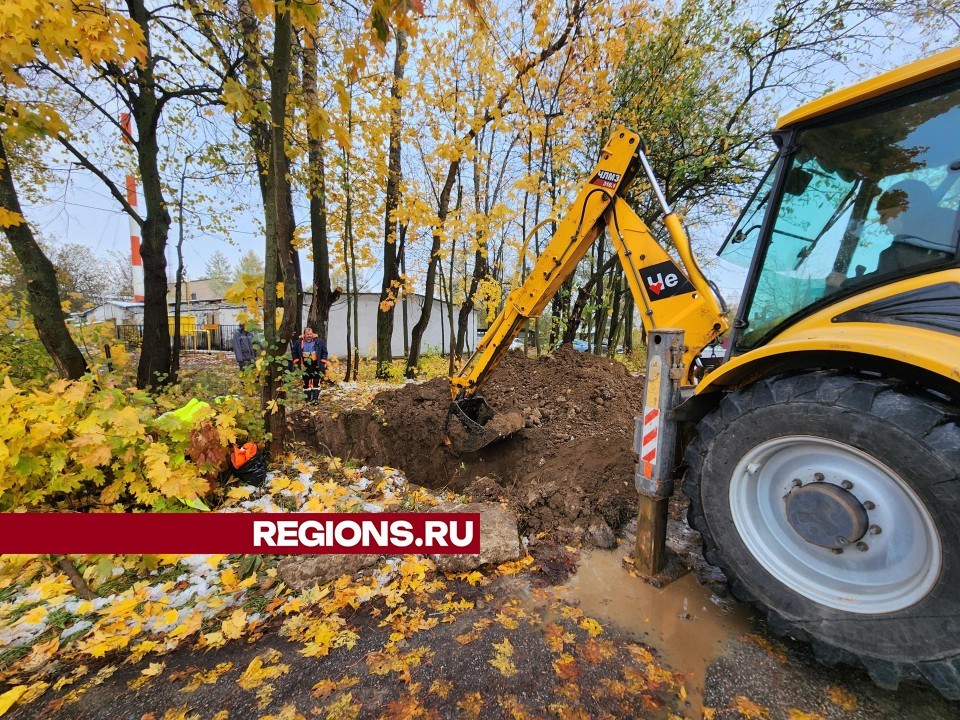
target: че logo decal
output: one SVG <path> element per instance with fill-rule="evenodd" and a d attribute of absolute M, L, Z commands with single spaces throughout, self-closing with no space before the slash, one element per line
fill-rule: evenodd
<path fill-rule="evenodd" d="M 681 294 L 695 291 L 694 287 L 673 261 L 666 261 L 641 270 L 640 273 L 649 297 L 653 301 Z"/>

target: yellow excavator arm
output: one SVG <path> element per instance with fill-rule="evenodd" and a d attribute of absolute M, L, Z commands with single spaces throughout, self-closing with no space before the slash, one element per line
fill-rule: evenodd
<path fill-rule="evenodd" d="M 697 263 L 680 220 L 668 205 L 646 159 L 639 136 L 620 126 L 601 153 L 599 162 L 558 224 L 556 231 L 525 281 L 508 295 L 503 309 L 491 324 L 471 358 L 451 380 L 451 392 L 455 401 L 468 401 L 477 394 L 527 320 L 539 316 L 604 229 L 608 229 L 647 333 L 655 329 L 676 328 L 685 330 L 684 365 L 689 371 L 680 384 L 692 385 L 692 362 L 700 352 L 728 328 L 725 312 Z M 651 234 L 648 228 L 622 197 L 641 167 L 648 176 L 664 212 L 664 222 L 685 269 L 681 268 Z"/>

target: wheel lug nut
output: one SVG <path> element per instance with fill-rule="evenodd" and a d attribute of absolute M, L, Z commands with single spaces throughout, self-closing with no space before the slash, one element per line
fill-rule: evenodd
<path fill-rule="evenodd" d="M 872 510 L 876 508 L 875 504 L 871 501 L 867 501 L 863 502 L 863 507 L 867 510 Z"/>
<path fill-rule="evenodd" d="M 876 525 L 872 525 L 869 529 L 870 534 L 875 535 L 877 535 L 881 534 L 882 530 L 880 527 Z"/>
<path fill-rule="evenodd" d="M 816 482 L 823 482 L 825 478 L 824 474 L 819 472 L 818 472 L 813 475 Z"/>
<path fill-rule="evenodd" d="M 844 536 L 837 536 L 836 541 L 838 545 L 845 546 L 849 544 L 849 540 Z"/>
<path fill-rule="evenodd" d="M 867 543 L 860 541 L 862 542 L 858 542 L 856 546 L 858 550 L 862 551 L 866 551 L 870 548 L 867 544 Z"/>
<path fill-rule="evenodd" d="M 799 478 L 795 478 L 794 480 L 793 478 L 792 485 L 795 487 L 800 487 L 802 486 L 802 482 Z"/>
<path fill-rule="evenodd" d="M 841 483 L 841 487 L 845 488 L 843 489 L 849 490 L 853 488 L 853 483 L 848 480 L 843 480 Z"/>

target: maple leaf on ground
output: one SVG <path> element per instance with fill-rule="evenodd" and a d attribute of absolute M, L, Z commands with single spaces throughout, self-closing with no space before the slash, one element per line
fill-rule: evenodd
<path fill-rule="evenodd" d="M 195 691 L 202 685 L 209 684 L 214 684 L 226 673 L 233 668 L 233 662 L 223 662 L 218 664 L 214 668 L 207 670 L 201 670 L 193 674 L 188 682 L 180 691 L 188 694 Z"/>
<path fill-rule="evenodd" d="M 280 712 L 275 715 L 266 715 L 261 717 L 260 720 L 306 720 L 305 716 L 298 711 L 295 705 L 291 703 L 291 704 L 284 705 Z"/>
<path fill-rule="evenodd" d="M 330 679 L 325 678 L 314 684 L 311 690 L 311 695 L 317 699 L 324 699 L 338 689 L 338 686 L 336 682 Z"/>
<path fill-rule="evenodd" d="M 39 669 L 48 662 L 57 651 L 60 645 L 60 639 L 58 635 L 49 640 L 33 645 L 30 654 L 19 664 L 18 668 L 22 671 L 28 673 L 32 673 Z M 42 613 L 45 617 L 46 612 Z"/>
<path fill-rule="evenodd" d="M 784 665 L 788 662 L 788 658 L 786 648 L 778 643 L 773 642 L 755 633 L 744 635 L 742 639 L 755 645 L 766 651 L 769 657 Z"/>
<path fill-rule="evenodd" d="M 466 633 L 456 636 L 455 640 L 462 645 L 467 645 L 479 640 L 482 636 L 483 632 L 493 624 L 493 620 L 488 618 L 483 618 L 475 622 L 471 630 Z"/>
<path fill-rule="evenodd" d="M 150 663 L 147 668 L 141 671 L 140 677 L 128 682 L 128 687 L 132 690 L 138 690 L 162 673 L 167 664 L 162 662 L 160 663 Z"/>
<path fill-rule="evenodd" d="M 497 698 L 498 702 L 504 713 L 504 717 L 512 718 L 512 720 L 532 720 L 534 716 L 530 714 L 529 710 L 525 707 L 515 695 L 510 695 L 506 696 L 501 696 Z"/>
<path fill-rule="evenodd" d="M 240 687 L 246 690 L 257 690 L 265 681 L 275 679 L 289 672 L 289 666 L 278 662 L 282 659 L 282 653 L 272 648 L 253 658 L 237 682 Z"/>
<path fill-rule="evenodd" d="M 802 711 L 792 707 L 788 712 L 787 720 L 826 720 L 826 718 L 820 713 Z"/>
<path fill-rule="evenodd" d="M 848 711 L 854 710 L 857 706 L 857 699 L 855 695 L 837 686 L 831 686 L 826 689 L 826 693 L 830 702 Z"/>
<path fill-rule="evenodd" d="M 560 625 L 556 623 L 550 623 L 544 627 L 547 646 L 554 652 L 562 652 L 564 648 L 564 644 L 574 642 L 575 638 L 574 634 L 567 631 Z"/>
<path fill-rule="evenodd" d="M 27 690 L 29 686 L 23 685 L 17 685 L 0 695 L 0 715 L 6 713 L 21 697 Z"/>
<path fill-rule="evenodd" d="M 589 639 L 583 647 L 580 654 L 584 661 L 590 664 L 597 664 L 612 657 L 615 653 L 613 644 L 608 641 L 598 641 L 594 639 Z"/>
<path fill-rule="evenodd" d="M 552 665 L 557 676 L 564 681 L 571 681 L 581 676 L 582 674 L 573 656 L 568 653 L 562 653 L 560 657 L 553 661 Z"/>
<path fill-rule="evenodd" d="M 504 638 L 502 642 L 492 644 L 496 651 L 493 657 L 487 662 L 499 670 L 502 675 L 509 677 L 516 675 L 518 671 L 512 659 L 513 653 L 513 647 L 508 638 Z"/>
<path fill-rule="evenodd" d="M 393 719 L 400 720 L 406 720 L 416 718 L 421 718 L 426 716 L 426 710 L 416 697 L 411 692 L 405 692 L 398 698 L 388 703 L 386 714 L 381 717 L 385 720 Z"/>
<path fill-rule="evenodd" d="M 734 699 L 732 704 L 729 709 L 733 709 L 743 715 L 748 720 L 766 720 L 770 714 L 769 708 L 755 703 L 747 697 L 738 695 Z"/>
<path fill-rule="evenodd" d="M 361 710 L 361 704 L 353 702 L 352 693 L 347 692 L 325 707 L 325 720 L 356 720 Z"/>
<path fill-rule="evenodd" d="M 550 711 L 560 720 L 592 720 L 591 715 L 581 708 L 572 708 L 562 703 L 554 703 L 549 706 Z"/>
<path fill-rule="evenodd" d="M 467 695 L 457 703 L 457 707 L 463 711 L 465 717 L 474 720 L 479 717 L 482 707 L 485 705 L 481 695 L 478 691 Z"/>
<path fill-rule="evenodd" d="M 196 712 L 192 712 L 188 706 L 184 706 L 176 709 L 168 709 L 161 718 L 161 720 L 201 720 L 201 715 Z"/>
<path fill-rule="evenodd" d="M 445 679 L 437 679 L 430 685 L 429 694 L 433 694 L 442 699 L 445 699 L 453 688 L 453 683 Z"/>
<path fill-rule="evenodd" d="M 228 619 L 224 620 L 221 625 L 222 632 L 225 637 L 229 639 L 238 639 L 242 634 L 246 626 L 247 617 L 245 612 L 240 608 L 236 608 Z"/>
<path fill-rule="evenodd" d="M 367 658 L 367 665 L 370 672 L 376 675 L 384 675 L 394 672 L 403 674 L 409 672 L 409 668 L 420 665 L 423 659 L 428 658 L 433 654 L 429 648 L 423 647 L 415 648 L 404 654 L 398 654 L 394 646 L 388 650 L 370 653 Z"/>
<path fill-rule="evenodd" d="M 455 578 L 463 580 L 472 586 L 479 586 L 485 579 L 484 575 L 477 571 L 473 571 L 468 573 L 461 573 L 454 576 Z"/>
<path fill-rule="evenodd" d="M 507 562 L 497 566 L 497 572 L 501 575 L 512 575 L 520 572 L 529 566 L 534 562 L 534 558 L 531 556 L 527 556 L 515 561 Z"/>
<path fill-rule="evenodd" d="M 580 623 L 580 627 L 586 630 L 591 637 L 595 637 L 603 632 L 602 626 L 595 620 L 591 618 L 584 618 Z"/>
<path fill-rule="evenodd" d="M 499 624 L 507 630 L 516 630 L 519 626 L 517 620 L 501 611 L 496 618 Z"/>

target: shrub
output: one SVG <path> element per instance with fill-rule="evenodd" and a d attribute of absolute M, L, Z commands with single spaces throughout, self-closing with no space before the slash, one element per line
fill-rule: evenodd
<path fill-rule="evenodd" d="M 209 493 L 218 474 L 225 467 L 229 443 L 257 435 L 258 418 L 245 410 L 242 400 L 232 397 L 200 409 L 192 419 L 184 420 L 166 411 L 173 409 L 173 398 L 154 397 L 145 392 L 117 387 L 107 378 L 99 386 L 90 375 L 77 382 L 59 380 L 46 387 L 20 388 L 6 375 L 0 384 L 0 511 L 28 508 L 88 510 L 95 509 L 136 510 L 168 509 L 179 500 L 193 500 Z"/>

